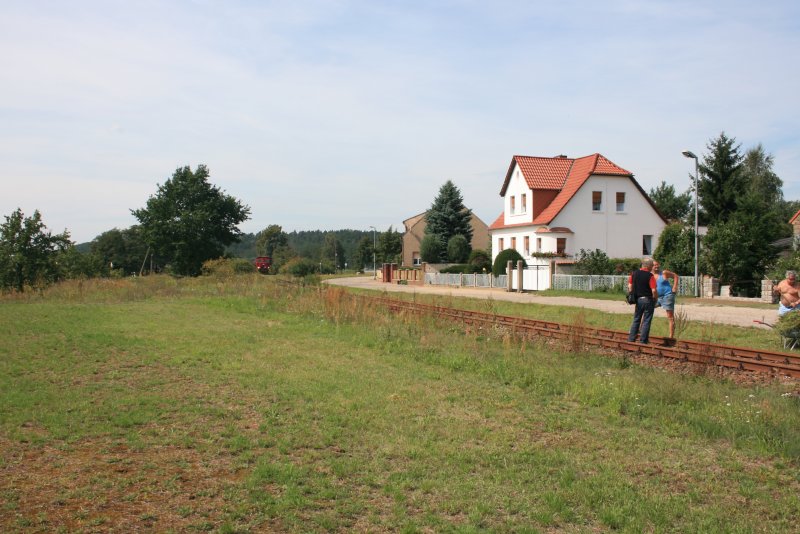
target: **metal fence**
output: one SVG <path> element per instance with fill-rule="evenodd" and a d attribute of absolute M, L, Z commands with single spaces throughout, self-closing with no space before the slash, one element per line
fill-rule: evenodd
<path fill-rule="evenodd" d="M 552 289 L 564 290 L 591 291 L 613 290 L 622 291 L 627 290 L 627 285 L 628 275 L 574 275 L 557 274 L 553 275 Z M 679 276 L 678 295 L 693 296 L 695 287 L 693 276 Z"/>
<path fill-rule="evenodd" d="M 468 274 L 446 273 L 425 273 L 425 284 L 450 286 L 459 287 L 476 287 L 485 288 L 500 287 L 505 288 L 507 283 L 507 275 L 503 275 L 496 277 L 490 274 Z"/>

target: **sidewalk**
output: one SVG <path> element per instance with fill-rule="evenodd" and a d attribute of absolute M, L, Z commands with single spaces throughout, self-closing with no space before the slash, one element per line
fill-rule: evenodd
<path fill-rule="evenodd" d="M 329 284 L 380 291 L 446 295 L 458 297 L 479 298 L 525 303 L 579 307 L 594 309 L 612 313 L 632 315 L 632 307 L 622 300 L 600 300 L 584 298 L 557 296 L 550 297 L 532 293 L 507 292 L 503 289 L 493 288 L 476 288 L 437 286 L 429 285 L 420 286 L 383 283 L 370 277 L 351 277 L 326 280 Z M 769 328 L 753 322 L 757 320 L 773 324 L 777 321 L 777 308 L 773 310 L 726 305 L 684 304 L 678 300 L 676 311 L 681 310 L 685 312 L 689 320 L 727 324 L 744 327 Z M 665 312 L 657 307 L 655 317 L 666 317 Z"/>

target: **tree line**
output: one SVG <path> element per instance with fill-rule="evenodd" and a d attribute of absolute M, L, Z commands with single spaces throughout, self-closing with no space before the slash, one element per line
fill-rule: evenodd
<path fill-rule="evenodd" d="M 205 261 L 223 257 L 252 259 L 256 256 L 271 255 L 275 270 L 304 274 L 312 272 L 330 273 L 345 268 L 356 270 L 371 268 L 372 263 L 400 263 L 403 235 L 391 227 L 382 232 L 353 230 L 284 232 L 280 224 L 272 224 L 252 235 L 241 232 L 238 225 L 250 218 L 250 207 L 211 184 L 208 167 L 200 164 L 194 171 L 188 166 L 177 169 L 139 209 L 130 210 L 139 223 L 123 230 L 115 228 L 102 233 L 88 244 L 75 245 L 66 230 L 58 235 L 48 231 L 38 210 L 28 217 L 19 209 L 7 216 L 0 228 L 0 288 L 21 291 L 71 277 L 122 276 L 145 271 L 190 276 L 200 275 Z M 786 201 L 782 191 L 783 183 L 773 170 L 774 158 L 760 144 L 743 152 L 740 144 L 724 133 L 709 141 L 697 175 L 698 219 L 709 231 L 701 238 L 700 270 L 746 292 L 765 276 L 776 277 L 781 270 L 800 267 L 800 254 L 795 250 L 788 258 L 778 259 L 777 240 L 793 236 L 788 220 L 800 207 L 800 201 Z M 423 261 L 461 263 L 479 257 L 484 263 L 490 251 L 471 251 L 471 213 L 464 205 L 459 189 L 448 179 L 426 213 L 427 225 L 420 249 Z M 663 182 L 648 193 L 658 209 L 670 221 L 660 236 L 654 256 L 668 269 L 683 275 L 694 274 L 694 175 L 689 173 L 689 189 L 677 194 L 674 186 Z M 576 257 L 578 270 L 620 270 L 599 251 L 582 251 Z"/>

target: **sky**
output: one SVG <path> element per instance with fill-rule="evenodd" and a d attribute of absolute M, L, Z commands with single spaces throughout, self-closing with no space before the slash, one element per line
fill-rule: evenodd
<path fill-rule="evenodd" d="M 103 232 L 137 224 L 130 210 L 141 208 L 178 167 L 207 165 L 212 183 L 250 207 L 252 216 L 239 229 L 254 233 L 276 223 L 285 231 L 402 228 L 402 221 L 427 210 L 447 179 L 460 189 L 466 206 L 489 225 L 502 211 L 501 187 L 513 155 L 579 157 L 599 153 L 631 172 L 647 192 L 666 181 L 680 193 L 690 188 L 695 163 L 680 153 L 687 148 L 702 158 L 710 141 L 724 131 L 746 150 L 760 143 L 774 158 L 774 170 L 783 181 L 785 199 L 800 200 L 800 2 L 771 0 L 458 1 L 256 1 L 76 1 L 0 0 L 0 215 L 7 216 L 19 207 L 28 217 L 37 209 L 50 232 L 68 231 L 76 243 L 88 242 Z"/>

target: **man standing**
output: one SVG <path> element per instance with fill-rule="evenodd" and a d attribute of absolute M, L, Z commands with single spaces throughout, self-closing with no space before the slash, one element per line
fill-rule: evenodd
<path fill-rule="evenodd" d="M 636 298 L 636 302 L 633 320 L 629 334 L 628 341 L 635 342 L 638 333 L 640 336 L 640 343 L 645 344 L 649 343 L 649 332 L 654 311 L 655 303 L 657 296 L 656 281 L 651 272 L 653 265 L 653 259 L 645 259 L 642 263 L 640 269 L 636 270 L 629 276 L 628 285 L 628 291 L 633 293 Z"/>
<path fill-rule="evenodd" d="M 786 272 L 786 278 L 773 288 L 773 293 L 780 296 L 780 303 L 778 312 L 778 316 L 782 316 L 787 313 L 799 309 L 800 301 L 800 295 L 797 284 L 795 271 L 790 270 Z"/>

